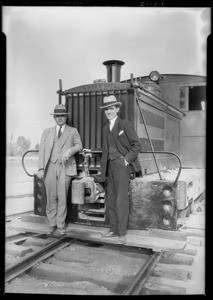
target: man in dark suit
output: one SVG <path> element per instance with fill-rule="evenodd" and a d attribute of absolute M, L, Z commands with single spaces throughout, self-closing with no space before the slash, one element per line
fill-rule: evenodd
<path fill-rule="evenodd" d="M 129 197 L 128 192 L 130 177 L 131 173 L 140 171 L 141 167 L 138 158 L 138 154 L 141 150 L 141 144 L 138 136 L 135 130 L 129 121 L 120 119 L 117 115 L 121 107 L 122 103 L 118 101 L 114 95 L 112 95 L 104 98 L 102 109 L 104 109 L 108 121 L 103 128 L 103 144 L 101 164 L 101 174 L 103 180 L 108 179 L 107 184 L 107 196 L 106 203 L 108 208 L 110 223 L 110 231 L 102 237 L 112 237 L 116 239 L 118 243 L 125 243 L 126 239 L 125 237 L 127 230 L 129 211 Z"/>
<path fill-rule="evenodd" d="M 37 177 L 40 178 L 44 178 L 47 200 L 46 212 L 50 227 L 49 228 L 48 234 L 53 234 L 57 227 L 60 235 L 65 234 L 65 220 L 67 213 L 67 198 L 68 190 L 71 179 L 71 176 L 77 175 L 77 169 L 74 154 L 82 150 L 82 145 L 80 136 L 77 129 L 66 124 L 67 116 L 68 114 L 64 105 L 60 104 L 55 106 L 53 115 L 56 123 L 56 126 L 44 130 L 41 138 L 39 150 L 38 170 Z"/>

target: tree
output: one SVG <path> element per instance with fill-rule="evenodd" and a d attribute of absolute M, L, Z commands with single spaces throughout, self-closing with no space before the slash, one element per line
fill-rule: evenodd
<path fill-rule="evenodd" d="M 15 145 L 13 137 L 13 133 L 11 133 L 11 136 L 7 151 L 7 152 L 10 156 L 14 156 L 15 154 Z"/>
<path fill-rule="evenodd" d="M 21 136 L 19 136 L 16 143 L 16 150 L 17 154 L 22 155 L 27 151 L 29 150 L 31 143 L 31 142 L 29 138 L 26 139 L 25 137 Z"/>
<path fill-rule="evenodd" d="M 11 141 L 8 147 L 8 152 L 7 150 L 8 155 L 13 156 L 15 155 L 16 151 L 16 144 L 15 143 L 11 143 Z"/>

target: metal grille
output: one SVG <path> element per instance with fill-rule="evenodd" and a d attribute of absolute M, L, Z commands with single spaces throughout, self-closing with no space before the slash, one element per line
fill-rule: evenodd
<path fill-rule="evenodd" d="M 99 107 L 103 105 L 103 98 L 108 95 L 113 94 L 116 96 L 117 100 L 122 102 L 122 106 L 120 112 L 120 116 L 122 119 L 126 119 L 133 123 L 134 117 L 133 107 L 134 99 L 134 93 L 132 89 L 128 90 L 105 91 L 85 92 L 79 92 L 69 93 L 66 98 L 67 106 L 68 111 L 72 113 L 68 117 L 68 125 L 72 126 L 78 129 L 80 135 L 82 140 L 83 148 L 94 150 L 101 150 L 103 144 L 102 129 L 103 125 L 107 120 L 104 113 L 103 109 Z M 100 168 L 100 157 L 96 157 L 89 160 L 89 167 Z M 82 166 L 82 158 L 79 158 L 78 166 Z"/>
<path fill-rule="evenodd" d="M 69 97 L 67 97 L 67 101 L 68 111 L 72 113 L 68 116 L 68 125 L 72 126 L 77 128 L 81 136 L 83 147 L 94 150 L 95 149 L 100 149 L 102 146 L 102 131 L 103 123 L 106 122 L 106 118 L 104 114 L 104 111 L 99 107 L 103 105 L 103 97 L 109 94 L 113 94 L 108 92 L 92 92 L 88 93 L 77 93 L 69 94 Z M 128 92 L 124 90 L 125 91 L 117 91 L 113 93 L 116 96 L 117 100 L 122 102 L 122 106 L 120 112 L 121 118 L 128 119 L 129 121 L 133 121 L 133 102 L 129 97 Z M 132 98 L 133 101 L 133 95 Z"/>

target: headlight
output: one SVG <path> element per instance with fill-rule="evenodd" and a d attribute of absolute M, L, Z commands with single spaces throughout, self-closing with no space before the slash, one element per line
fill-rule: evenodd
<path fill-rule="evenodd" d="M 163 219 L 163 223 L 165 226 L 169 226 L 170 224 L 170 220 L 168 218 L 164 217 Z"/>
<path fill-rule="evenodd" d="M 172 193 L 172 187 L 168 185 L 165 185 L 163 188 L 162 193 L 165 198 L 168 198 Z"/>
<path fill-rule="evenodd" d="M 169 213 L 173 211 L 171 210 L 173 210 L 171 205 L 167 204 L 163 204 L 163 210 L 164 208 L 165 212 Z"/>
<path fill-rule="evenodd" d="M 149 75 L 150 80 L 155 82 L 159 80 L 161 76 L 159 72 L 157 71 L 152 71 Z"/>
<path fill-rule="evenodd" d="M 162 204 L 162 208 L 163 208 L 164 215 L 171 216 L 173 215 L 174 211 L 173 206 L 171 201 L 165 200 L 164 200 Z"/>

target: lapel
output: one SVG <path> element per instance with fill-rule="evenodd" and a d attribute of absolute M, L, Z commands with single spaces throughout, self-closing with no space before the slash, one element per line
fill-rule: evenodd
<path fill-rule="evenodd" d="M 56 130 L 56 126 L 55 126 L 51 128 L 49 136 L 50 149 L 52 149 L 54 142 Z"/>
<path fill-rule="evenodd" d="M 70 127 L 68 127 L 65 123 L 65 127 L 63 133 L 61 137 L 61 146 L 62 148 L 64 144 L 67 140 L 70 133 Z"/>
<path fill-rule="evenodd" d="M 113 136 L 116 144 L 118 148 L 120 148 L 117 142 L 118 142 L 117 138 L 118 136 L 120 125 L 120 119 L 118 116 L 113 127 L 111 133 Z M 108 150 L 108 138 L 109 124 L 109 120 L 105 125 L 104 127 L 104 131 L 103 136 L 104 146 L 105 150 Z"/>
<path fill-rule="evenodd" d="M 119 120 L 120 120 L 118 116 L 115 122 L 111 132 L 117 141 L 117 139 L 119 131 Z"/>
<path fill-rule="evenodd" d="M 109 126 L 109 122 L 108 120 L 104 126 L 103 135 L 103 145 L 105 150 L 109 149 L 108 148 L 108 136 Z"/>
<path fill-rule="evenodd" d="M 119 133 L 121 128 L 121 119 L 118 117 L 116 120 L 116 121 L 112 130 L 112 133 L 114 137 L 114 140 L 118 150 L 124 155 L 126 155 L 122 152 L 124 152 L 123 149 L 123 147 L 118 138 Z"/>

